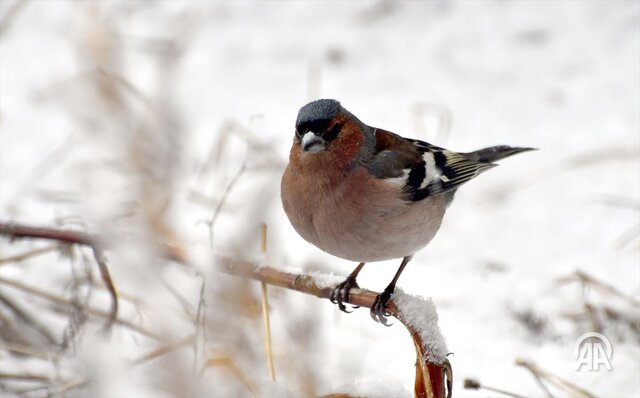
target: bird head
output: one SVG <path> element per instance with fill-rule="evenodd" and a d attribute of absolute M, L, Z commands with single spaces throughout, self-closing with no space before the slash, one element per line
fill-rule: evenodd
<path fill-rule="evenodd" d="M 343 108 L 338 101 L 331 99 L 320 99 L 309 103 L 302 107 L 298 114 L 295 127 L 295 136 L 292 151 L 300 157 L 300 161 L 318 159 L 329 157 L 342 163 L 352 163 L 362 157 L 365 152 L 369 152 L 370 147 L 375 146 L 375 139 L 373 133 L 373 129 L 363 123 L 359 119 Z"/>
<path fill-rule="evenodd" d="M 340 121 L 343 109 L 338 101 L 330 99 L 321 99 L 312 102 L 302 107 L 299 112 L 296 122 L 296 137 L 302 150 L 309 153 L 317 153 L 326 150 L 328 145 L 334 141 L 340 133 L 345 124 Z"/>

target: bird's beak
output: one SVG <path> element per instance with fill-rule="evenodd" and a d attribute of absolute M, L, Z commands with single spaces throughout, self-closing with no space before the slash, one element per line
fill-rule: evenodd
<path fill-rule="evenodd" d="M 322 137 L 318 136 L 312 132 L 307 132 L 302 136 L 301 141 L 301 146 L 304 151 L 312 153 L 316 153 L 322 151 L 326 149 L 326 142 Z"/>

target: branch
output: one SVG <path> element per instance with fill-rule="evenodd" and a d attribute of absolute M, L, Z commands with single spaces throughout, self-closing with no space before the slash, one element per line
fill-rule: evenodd
<path fill-rule="evenodd" d="M 399 308 L 393 295 L 386 308 L 388 313 L 397 319 L 407 328 L 413 339 L 417 355 L 415 397 L 444 397 L 445 385 L 445 377 L 449 397 L 451 393 L 452 383 L 452 373 L 450 365 L 446 357 L 433 352 L 438 349 L 432 346 L 426 341 L 420 329 Z M 316 296 L 320 298 L 329 299 L 335 285 L 326 283 L 318 278 L 307 274 L 289 273 L 265 266 L 259 267 L 250 262 L 236 260 L 224 257 L 219 260 L 223 272 L 261 281 L 268 284 Z M 350 289 L 348 303 L 354 305 L 371 309 L 378 294 L 377 292 L 364 289 Z"/>
<path fill-rule="evenodd" d="M 39 227 L 34 227 L 16 224 L 6 223 L 0 223 L 0 235 L 4 235 L 12 238 L 37 238 L 73 244 L 88 246 L 92 249 L 102 279 L 111 297 L 111 311 L 106 325 L 106 330 L 116 321 L 118 310 L 118 299 L 116 290 L 111 278 L 107 265 L 106 259 L 103 254 L 103 243 L 104 239 L 100 239 L 96 236 L 78 231 L 64 230 Z"/>
<path fill-rule="evenodd" d="M 414 391 L 416 398 L 444 398 L 446 389 L 447 397 L 451 397 L 452 379 L 452 370 L 445 353 L 437 344 L 441 338 L 438 334 L 437 327 L 424 329 L 424 325 L 416 321 L 416 314 L 401 310 L 406 305 L 399 305 L 398 298 L 403 296 L 403 301 L 410 296 L 394 294 L 387 307 L 387 312 L 399 320 L 407 329 L 412 337 L 416 351 L 416 377 Z M 260 266 L 255 263 L 223 257 L 217 257 L 220 271 L 237 276 L 254 279 L 271 285 L 312 295 L 327 300 L 336 284 L 328 281 L 320 275 L 313 275 L 283 271 L 272 267 Z M 102 250 L 106 249 L 106 240 L 99 236 L 78 231 L 64 230 L 4 223 L 0 223 L 0 234 L 12 238 L 38 238 L 88 246 L 93 248 L 98 247 Z M 378 293 L 364 289 L 351 289 L 349 296 L 349 304 L 367 308 L 371 308 Z M 168 245 L 160 245 L 159 249 L 166 258 L 185 264 L 188 262 L 180 250 Z M 427 310 L 422 315 L 431 315 L 429 322 L 436 326 L 437 317 L 434 310 L 430 313 L 431 308 L 422 305 L 419 310 Z M 425 301 L 418 304 L 430 304 Z M 412 298 L 414 302 L 420 299 Z"/>

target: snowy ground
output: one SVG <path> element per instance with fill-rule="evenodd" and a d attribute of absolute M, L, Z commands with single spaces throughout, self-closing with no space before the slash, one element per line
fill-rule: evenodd
<path fill-rule="evenodd" d="M 215 222 L 214 251 L 248 259 L 259 258 L 260 222 L 269 224 L 268 263 L 345 274 L 355 265 L 323 253 L 296 236 L 279 204 L 279 183 L 293 135 L 293 125 L 298 108 L 312 98 L 335 98 L 366 123 L 462 152 L 496 144 L 538 147 L 540 151 L 517 155 L 460 189 L 436 239 L 409 264 L 398 285 L 407 293 L 433 298 L 454 371 L 454 396 L 485 397 L 496 393 L 462 389 L 465 378 L 526 396 L 545 396 L 529 372 L 513 363 L 522 357 L 600 397 L 640 397 L 640 307 L 609 293 L 558 280 L 580 270 L 614 287 L 633 300 L 640 299 L 640 5 L 638 1 L 211 2 L 142 1 L 38 1 L 15 8 L 16 1 L 0 2 L 0 220 L 98 231 L 115 237 L 141 235 L 181 244 L 206 273 L 205 310 L 208 339 L 198 347 L 208 356 L 231 358 L 247 375 L 261 396 L 309 396 L 342 392 L 372 396 L 412 395 L 414 352 L 409 336 L 399 324 L 388 329 L 372 322 L 366 309 L 343 315 L 330 302 L 288 291 L 270 290 L 277 384 L 269 383 L 263 351 L 258 286 L 209 271 L 209 232 L 202 220 L 210 220 L 227 187 L 244 163 L 248 169 L 238 178 Z M 226 368 L 215 367 L 196 380 L 190 372 L 194 350 L 188 347 L 138 367 L 128 362 L 159 346 L 155 342 L 119 326 L 107 337 L 98 333 L 99 323 L 85 323 L 67 351 L 56 350 L 55 361 L 21 357 L 0 350 L 2 373 L 45 374 L 54 381 L 86 377 L 97 382 L 68 394 L 112 396 L 153 396 L 164 395 L 241 396 L 250 394 Z M 125 245 L 121 252 L 108 258 L 117 289 L 146 301 L 148 309 L 123 303 L 122 314 L 167 338 L 178 339 L 194 332 L 194 324 L 175 314 L 196 314 L 202 277 Z M 0 263 L 1 276 L 81 302 L 56 312 L 52 306 L 0 282 L 0 292 L 35 317 L 58 339 L 70 332 L 85 303 L 107 310 L 109 300 L 101 289 L 87 289 L 82 255 L 51 253 L 16 264 Z M 574 343 L 582 334 L 593 330 L 592 319 L 596 319 L 614 347 L 611 371 L 575 371 Z M 361 275 L 360 286 L 383 290 L 398 266 L 398 261 L 369 264 Z M 1 240 L 2 258 L 48 244 Z M 25 326 L 24 334 L 35 347 L 47 347 L 42 339 Z M 231 292 L 249 290 L 241 306 Z M 11 311 L 0 305 L 1 322 L 8 322 Z M 185 299 L 182 308 L 171 289 Z"/>

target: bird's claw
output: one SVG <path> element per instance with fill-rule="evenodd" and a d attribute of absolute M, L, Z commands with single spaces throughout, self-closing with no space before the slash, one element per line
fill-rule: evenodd
<path fill-rule="evenodd" d="M 332 303 L 337 304 L 339 309 L 345 313 L 349 313 L 353 312 L 346 309 L 346 307 L 343 303 L 349 301 L 349 292 L 351 288 L 359 288 L 356 279 L 351 277 L 347 277 L 344 281 L 336 286 L 332 291 L 329 298 Z M 359 306 L 354 306 L 351 308 L 359 308 Z"/>
<path fill-rule="evenodd" d="M 387 304 L 390 299 L 393 290 L 385 290 L 376 297 L 370 311 L 370 315 L 374 321 L 378 322 L 386 326 L 391 326 L 387 317 L 391 315 L 386 309 Z"/>

